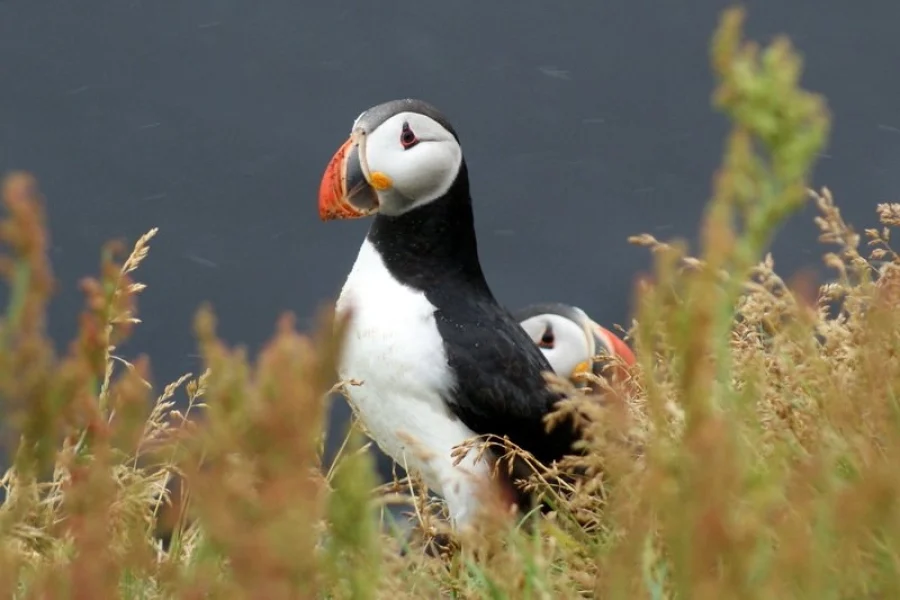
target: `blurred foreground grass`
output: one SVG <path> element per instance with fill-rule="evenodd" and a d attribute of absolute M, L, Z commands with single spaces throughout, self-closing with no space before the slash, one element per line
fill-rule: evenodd
<path fill-rule="evenodd" d="M 0 508 L 0 596 L 28 598 L 574 598 L 900 598 L 900 513 L 898 507 L 900 448 L 900 258 L 889 248 L 890 228 L 900 225 L 900 204 L 876 206 L 880 226 L 859 237 L 843 220 L 828 191 L 808 192 L 807 177 L 827 137 L 830 120 L 822 99 L 799 89 L 800 61 L 782 38 L 762 50 L 741 40 L 742 12 L 726 11 L 712 45 L 712 63 L 718 82 L 713 101 L 733 123 L 703 223 L 699 256 L 689 256 L 684 244 L 635 236 L 655 254 L 655 272 L 636 288 L 634 396 L 601 409 L 582 397 L 560 408 L 596 416 L 586 441 L 592 452 L 561 467 L 585 466 L 590 477 L 563 491 L 558 510 L 531 532 L 490 521 L 447 561 L 423 556 L 421 543 L 379 525 L 387 503 L 407 503 L 426 532 L 438 526 L 438 505 L 427 501 L 416 481 L 395 482 L 377 489 L 373 465 L 359 433 L 349 432 L 337 465 L 326 470 L 320 462 L 326 405 L 341 328 L 326 310 L 317 333 L 298 334 L 289 315 L 279 321 L 272 340 L 255 360 L 219 341 L 211 309 L 199 311 L 195 329 L 207 371 L 153 391 L 145 356 L 127 363 L 115 350 L 136 324 L 136 299 L 144 287 L 133 278 L 156 230 L 139 240 L 128 257 L 117 243 L 104 248 L 99 276 L 85 280 L 79 334 L 63 356 L 55 356 L 43 325 L 53 287 L 40 194 L 30 176 L 15 173 L 5 180 L 0 238 L 9 249 L 0 266 L 12 292 L 0 332 L 0 403 L 16 464 L 2 478 L 8 499 Z M 817 203 L 825 263 L 837 272 L 836 282 L 819 288 L 802 278 L 789 284 L 780 279 L 766 250 L 777 227 L 811 197 Z M 153 538 L 164 516 L 174 535 L 166 551 Z M 176 411 L 173 398 L 186 394 L 189 409 Z M 175 473 L 186 485 L 174 489 L 166 483 Z"/>

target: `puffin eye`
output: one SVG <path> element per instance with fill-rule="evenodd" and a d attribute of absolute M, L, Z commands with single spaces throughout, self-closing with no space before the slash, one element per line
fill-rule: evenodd
<path fill-rule="evenodd" d="M 552 327 L 548 326 L 543 334 L 539 343 L 538 342 L 539 347 L 547 349 L 553 349 L 555 342 L 555 336 Z"/>
<path fill-rule="evenodd" d="M 419 141 L 416 135 L 410 128 L 408 124 L 404 122 L 403 126 L 401 131 L 400 142 L 404 149 L 408 149 L 416 145 Z"/>

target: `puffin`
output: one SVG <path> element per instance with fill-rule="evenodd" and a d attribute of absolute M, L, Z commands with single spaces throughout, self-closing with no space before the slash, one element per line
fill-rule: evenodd
<path fill-rule="evenodd" d="M 320 183 L 318 209 L 321 220 L 373 218 L 335 305 L 336 318 L 345 318 L 345 335 L 336 367 L 348 402 L 369 436 L 382 451 L 410 473 L 418 474 L 429 489 L 444 499 L 453 532 L 471 527 L 487 502 L 499 501 L 508 514 L 531 510 L 531 498 L 513 481 L 518 468 L 495 468 L 499 452 L 471 450 L 460 460 L 458 446 L 477 437 L 494 436 L 507 439 L 547 466 L 570 453 L 580 431 L 568 417 L 549 427 L 544 419 L 566 395 L 550 389 L 543 373 L 553 372 L 550 363 L 525 330 L 496 299 L 484 275 L 479 258 L 467 166 L 456 130 L 436 107 L 419 99 L 397 99 L 369 108 L 357 117 L 347 138 L 327 164 Z"/>
<path fill-rule="evenodd" d="M 615 388 L 622 390 L 628 379 L 628 369 L 637 362 L 630 347 L 618 336 L 598 323 L 579 307 L 558 302 L 532 304 L 514 311 L 513 315 L 546 357 L 557 375 L 569 379 L 576 387 L 593 392 L 599 392 L 598 386 L 585 380 L 580 374 L 589 373 L 604 378 Z"/>

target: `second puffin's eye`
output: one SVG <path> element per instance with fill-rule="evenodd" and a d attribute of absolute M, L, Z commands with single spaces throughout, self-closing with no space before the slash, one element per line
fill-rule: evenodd
<path fill-rule="evenodd" d="M 404 123 L 401 131 L 400 142 L 404 149 L 408 149 L 416 145 L 419 141 L 415 133 L 411 129 L 408 124 L 409 123 Z"/>
<path fill-rule="evenodd" d="M 543 334 L 539 343 L 539 347 L 549 349 L 553 349 L 555 342 L 555 336 L 552 327 L 548 326 Z"/>

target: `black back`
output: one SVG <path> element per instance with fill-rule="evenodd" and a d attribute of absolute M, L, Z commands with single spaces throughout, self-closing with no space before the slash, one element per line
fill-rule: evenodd
<path fill-rule="evenodd" d="M 378 251 L 392 275 L 401 282 L 422 292 L 437 309 L 435 317 L 451 367 L 457 378 L 455 389 L 448 390 L 446 400 L 454 414 L 478 434 L 504 435 L 546 465 L 570 452 L 577 434 L 569 423 L 561 423 L 547 434 L 543 418 L 562 397 L 549 391 L 542 372 L 553 371 L 545 357 L 507 310 L 499 305 L 486 283 L 479 261 L 466 164 L 463 160 L 457 179 L 447 194 L 439 199 L 396 217 L 377 215 L 367 237 Z"/>

